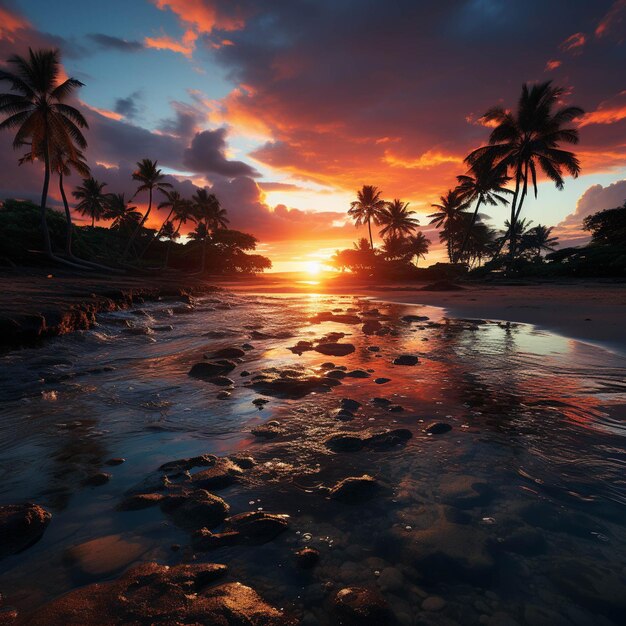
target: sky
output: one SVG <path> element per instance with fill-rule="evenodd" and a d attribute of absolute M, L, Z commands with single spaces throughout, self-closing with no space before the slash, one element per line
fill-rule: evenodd
<path fill-rule="evenodd" d="M 481 122 L 481 115 L 494 104 L 514 109 L 522 84 L 550 80 L 566 89 L 564 103 L 582 106 L 587 113 L 578 121 L 581 141 L 576 148 L 583 168 L 579 179 L 568 178 L 563 192 L 541 180 L 538 197 L 527 200 L 524 217 L 554 227 L 563 247 L 586 241 L 580 225 L 585 215 L 623 203 L 626 193 L 626 0 L 147 0 L 62 0 L 0 0 L 0 64 L 13 54 L 26 54 L 28 46 L 60 48 L 65 73 L 84 82 L 76 102 L 89 120 L 87 155 L 95 177 L 108 183 L 107 190 L 133 195 L 132 168 L 140 158 L 154 158 L 182 193 L 190 195 L 197 186 L 210 188 L 229 212 L 232 227 L 254 234 L 260 241 L 259 251 L 271 257 L 276 271 L 300 270 L 324 260 L 362 235 L 347 218 L 346 211 L 362 184 L 378 185 L 385 199 L 399 198 L 410 203 L 432 245 L 426 264 L 444 260 L 444 250 L 427 218 L 431 205 L 465 173 L 464 156 L 487 141 L 489 130 Z M 39 198 L 42 174 L 36 165 L 18 167 L 9 132 L 0 133 L 0 197 Z M 501 227 L 507 212 L 503 206 L 488 210 L 491 226 Z M 157 210 L 148 225 L 157 226 L 163 218 Z M 59 203 L 59 193 L 52 186 L 50 204 Z M 133 202 L 145 209 L 143 197 Z"/>

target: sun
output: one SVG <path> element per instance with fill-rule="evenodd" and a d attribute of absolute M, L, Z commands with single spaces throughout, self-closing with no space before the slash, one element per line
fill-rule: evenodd
<path fill-rule="evenodd" d="M 308 262 L 306 268 L 306 272 L 310 275 L 311 275 L 315 276 L 320 274 L 322 268 L 320 263 L 316 261 L 310 261 L 312 262 Z"/>

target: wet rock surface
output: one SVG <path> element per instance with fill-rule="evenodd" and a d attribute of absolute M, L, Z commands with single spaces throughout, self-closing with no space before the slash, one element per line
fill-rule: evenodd
<path fill-rule="evenodd" d="M 261 373 L 253 376 L 246 385 L 265 395 L 288 398 L 301 398 L 313 392 L 326 391 L 342 383 L 337 380 L 304 368 L 271 368 L 265 370 Z"/>
<path fill-rule="evenodd" d="M 380 493 L 381 487 L 379 483 L 374 477 L 365 474 L 357 477 L 350 477 L 343 479 L 330 488 L 328 494 L 331 499 L 350 504 L 356 504 L 364 502 L 373 498 Z"/>
<path fill-rule="evenodd" d="M 199 564 L 168 567 L 151 562 L 133 568 L 111 583 L 96 584 L 78 589 L 50 603 L 28 617 L 28 623 L 34 626 L 65 626 L 72 623 L 90 626 L 109 624 L 213 624 L 221 626 L 239 626 L 246 624 L 253 626 L 286 626 L 295 625 L 296 621 L 286 616 L 282 612 L 266 603 L 253 589 L 239 583 L 225 583 L 215 586 L 215 582 L 226 575 L 226 566 L 218 564 Z"/>
<path fill-rule="evenodd" d="M 405 354 L 397 357 L 392 361 L 394 365 L 411 366 L 418 365 L 419 359 L 416 355 Z"/>
<path fill-rule="evenodd" d="M 355 348 L 353 344 L 347 343 L 340 343 L 322 343 L 318 344 L 315 348 L 316 351 L 322 354 L 330 356 L 345 356 L 354 352 Z"/>
<path fill-rule="evenodd" d="M 216 376 L 220 376 L 226 374 L 235 369 L 236 365 L 234 362 L 227 360 L 220 360 L 218 361 L 200 362 L 193 365 L 189 371 L 189 376 L 196 378 L 207 380 Z"/>
<path fill-rule="evenodd" d="M 397 623 L 393 614 L 384 598 L 377 591 L 359 587 L 346 587 L 337 592 L 332 601 L 333 609 L 337 619 L 337 623 L 346 626 L 376 626 L 387 625 L 392 626 Z"/>
<path fill-rule="evenodd" d="M 42 536 L 52 518 L 52 514 L 39 505 L 30 503 L 26 504 L 10 504 L 0 506 L 0 560 L 12 554 L 18 553 L 26 549 L 38 541 Z"/>

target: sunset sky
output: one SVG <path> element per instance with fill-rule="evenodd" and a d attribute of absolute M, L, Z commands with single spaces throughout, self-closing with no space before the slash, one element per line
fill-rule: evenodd
<path fill-rule="evenodd" d="M 559 193 L 551 183 L 541 183 L 538 200 L 527 201 L 525 217 L 555 227 L 564 244 L 581 242 L 580 223 L 586 214 L 621 204 L 626 198 L 626 0 L 126 0 L 88 1 L 0 0 L 0 60 L 33 47 L 60 47 L 66 73 L 86 83 L 78 94 L 90 125 L 88 157 L 95 177 L 108 183 L 107 191 L 135 192 L 129 176 L 135 162 L 144 157 L 156 159 L 184 194 L 192 194 L 194 185 L 211 187 L 229 212 L 232 227 L 253 233 L 262 243 L 258 251 L 271 257 L 276 271 L 304 269 L 310 261 L 323 260 L 361 235 L 345 216 L 356 189 L 365 184 L 378 185 L 386 199 L 400 198 L 411 203 L 434 246 L 426 264 L 443 259 L 443 250 L 427 220 L 430 204 L 455 183 L 455 175 L 464 173 L 463 158 L 472 149 L 485 142 L 489 131 L 479 120 L 491 105 L 514 106 L 523 82 L 552 80 L 568 89 L 567 103 L 581 105 L 587 112 L 580 122 L 582 175 Z M 37 198 L 42 177 L 35 166 L 18 167 L 10 133 L 0 133 L 0 197 Z M 504 207 L 491 210 L 492 224 L 499 227 L 507 216 Z M 51 204 L 59 200 L 53 188 Z"/>

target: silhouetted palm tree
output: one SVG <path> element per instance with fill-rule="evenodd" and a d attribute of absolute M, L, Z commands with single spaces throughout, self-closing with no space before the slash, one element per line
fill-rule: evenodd
<path fill-rule="evenodd" d="M 50 177 L 52 152 L 60 149 L 72 159 L 77 159 L 77 151 L 85 148 L 87 144 L 81 130 L 88 127 L 86 120 L 78 110 L 65 102 L 82 83 L 72 77 L 58 83 L 61 69 L 58 50 L 48 50 L 34 51 L 29 48 L 28 59 L 15 54 L 7 62 L 15 68 L 15 72 L 0 70 L 0 80 L 10 83 L 12 92 L 0 94 L 0 113 L 7 116 L 0 124 L 0 129 L 17 129 L 13 144 L 16 149 L 28 145 L 34 158 L 44 160 L 44 179 L 40 204 L 41 216 L 41 225 L 45 250 L 49 258 L 63 262 L 53 254 L 46 218 L 46 207 Z"/>
<path fill-rule="evenodd" d="M 401 260 L 407 256 L 406 239 L 400 235 L 392 233 L 383 239 L 382 254 L 388 260 Z"/>
<path fill-rule="evenodd" d="M 379 234 L 384 238 L 389 235 L 405 236 L 416 230 L 419 225 L 419 220 L 413 217 L 415 212 L 407 208 L 409 203 L 405 203 L 398 199 L 395 199 L 391 202 L 387 203 L 380 213 L 378 220 L 380 225 L 384 225 Z"/>
<path fill-rule="evenodd" d="M 540 260 L 542 251 L 551 252 L 558 246 L 558 237 L 552 235 L 553 228 L 540 224 L 527 231 L 523 237 L 520 247 L 535 250 L 535 260 Z"/>
<path fill-rule="evenodd" d="M 196 217 L 198 221 L 198 227 L 204 223 L 204 236 L 202 240 L 202 252 L 200 273 L 204 273 L 206 266 L 206 259 L 207 241 L 210 234 L 221 228 L 227 228 L 229 221 L 226 210 L 222 208 L 218 199 L 215 195 L 203 188 L 197 190 L 192 199 L 195 207 Z"/>
<path fill-rule="evenodd" d="M 164 193 L 173 186 L 170 183 L 164 182 L 165 176 L 157 166 L 157 161 L 153 161 L 149 159 L 143 159 L 137 163 L 137 169 L 132 173 L 132 178 L 140 183 L 133 198 L 138 194 L 144 191 L 148 191 L 149 195 L 149 199 L 148 208 L 139 223 L 129 240 L 122 255 L 122 260 L 125 260 L 135 239 L 141 230 L 148 218 L 152 209 L 153 195 L 154 190 L 158 190 Z"/>
<path fill-rule="evenodd" d="M 154 240 L 160 238 L 165 225 L 169 223 L 173 213 L 175 212 L 177 204 L 184 200 L 178 191 L 174 189 L 170 190 L 172 191 L 164 190 L 163 191 L 167 199 L 158 204 L 158 209 L 166 208 L 170 208 L 169 212 L 158 231 L 156 231 L 150 239 L 138 258 L 143 257 Z"/>
<path fill-rule="evenodd" d="M 382 212 L 386 205 L 385 201 L 380 198 L 380 191 L 374 186 L 364 185 L 361 190 L 357 191 L 357 200 L 352 202 L 348 213 L 355 221 L 355 226 L 360 226 L 367 223 L 369 234 L 370 246 L 373 251 L 374 248 L 371 227 L 371 222 L 378 224 Z"/>
<path fill-rule="evenodd" d="M 468 215 L 465 212 L 470 205 L 463 197 L 458 189 L 449 190 L 446 195 L 440 197 L 440 203 L 430 205 L 439 210 L 429 215 L 430 223 L 441 229 L 440 236 L 441 241 L 446 242 L 448 257 L 451 263 L 455 262 L 455 247 L 459 242 L 463 226 L 465 223 L 463 218 Z"/>
<path fill-rule="evenodd" d="M 506 168 L 499 168 L 483 163 L 478 163 L 465 175 L 457 176 L 458 184 L 457 188 L 461 197 L 469 203 L 476 201 L 475 209 L 466 231 L 464 239 L 457 256 L 457 261 L 462 258 L 466 248 L 481 205 L 486 204 L 495 206 L 499 203 L 507 205 L 508 201 L 503 195 L 514 193 L 504 186 L 511 180 L 506 173 Z"/>
<path fill-rule="evenodd" d="M 189 221 L 196 222 L 195 211 L 195 205 L 189 200 L 183 199 L 175 204 L 172 222 L 179 222 L 172 237 L 169 237 L 164 267 L 168 267 L 170 247 L 173 240 L 178 239 L 181 226 Z"/>
<path fill-rule="evenodd" d="M 140 222 L 142 218 L 142 214 L 133 206 L 129 206 L 125 200 L 124 194 L 108 194 L 107 199 L 107 209 L 104 218 L 113 220 L 111 224 L 111 229 L 116 230 L 122 233 L 128 233 L 133 231 Z"/>
<path fill-rule="evenodd" d="M 425 258 L 426 254 L 428 253 L 431 241 L 420 231 L 405 238 L 405 249 L 409 260 L 415 258 L 415 265 L 417 266 L 420 258 Z"/>
<path fill-rule="evenodd" d="M 107 194 L 102 192 L 107 183 L 101 183 L 91 176 L 83 179 L 82 184 L 76 187 L 72 193 L 73 197 L 80 202 L 76 205 L 76 210 L 82 215 L 91 217 L 92 222 L 91 226 L 94 227 L 96 220 L 101 220 L 104 216 L 106 212 L 106 208 Z"/>
<path fill-rule="evenodd" d="M 585 112 L 580 107 L 570 106 L 554 110 L 566 95 L 565 89 L 552 86 L 551 81 L 530 86 L 524 84 L 516 113 L 494 106 L 483 117 L 484 121 L 495 125 L 490 135 L 488 145 L 473 151 L 465 160 L 470 166 L 504 168 L 510 172 L 515 182 L 509 223 L 514 226 L 519 218 L 530 180 L 537 197 L 537 170 L 541 171 L 561 190 L 564 185 L 564 171 L 576 178 L 580 172 L 580 164 L 575 154 L 560 148 L 561 143 L 577 144 L 579 139 L 577 128 L 567 126 Z M 510 232 L 510 249 L 511 259 L 515 254 L 515 229 Z"/>

